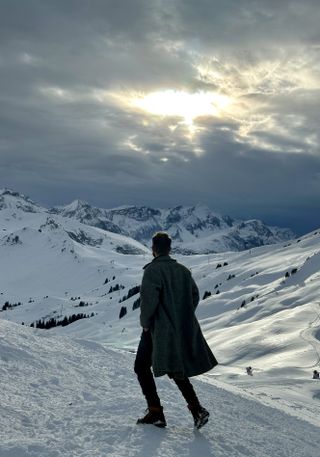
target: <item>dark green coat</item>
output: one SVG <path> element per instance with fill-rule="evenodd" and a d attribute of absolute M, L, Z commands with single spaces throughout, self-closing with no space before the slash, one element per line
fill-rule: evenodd
<path fill-rule="evenodd" d="M 152 362 L 153 372 L 156 377 L 167 374 L 179 378 L 195 376 L 208 371 L 215 366 L 217 362 L 203 336 L 198 322 L 195 316 L 195 310 L 199 301 L 199 292 L 189 270 L 169 256 L 158 256 L 150 263 L 144 267 L 144 273 L 141 288 L 141 310 L 140 323 L 143 328 L 150 328 L 153 344 Z"/>

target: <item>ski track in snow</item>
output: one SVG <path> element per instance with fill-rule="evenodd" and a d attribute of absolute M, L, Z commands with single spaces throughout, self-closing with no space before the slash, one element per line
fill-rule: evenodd
<path fill-rule="evenodd" d="M 320 306 L 320 302 L 319 304 L 318 302 L 316 310 L 315 308 L 316 313 L 316 317 L 309 323 L 308 327 L 300 332 L 300 337 L 310 345 L 314 351 L 316 355 L 316 359 L 315 363 L 309 366 L 308 368 L 315 368 L 319 366 L 320 364 L 320 344 L 318 340 L 313 336 L 313 331 L 315 328 L 319 328 L 320 318 L 320 312 L 319 314 Z"/>
<path fill-rule="evenodd" d="M 318 454 L 320 443 L 319 428 L 276 409 L 235 394 L 219 386 L 197 380 L 193 381 L 201 401 L 211 413 L 210 422 L 200 431 L 194 431 L 191 416 L 179 392 L 171 380 L 165 377 L 156 380 L 163 403 L 168 424 L 167 429 L 158 429 L 153 426 L 136 426 L 136 419 L 144 413 L 145 404 L 133 370 L 134 354 L 108 349 L 95 342 L 64 337 L 54 337 L 43 331 L 34 330 L 0 320 L 1 413 L 0 420 L 0 457 L 145 457 L 158 456 L 169 457 L 180 456 L 197 457 L 204 456 L 227 457 L 313 457 Z"/>

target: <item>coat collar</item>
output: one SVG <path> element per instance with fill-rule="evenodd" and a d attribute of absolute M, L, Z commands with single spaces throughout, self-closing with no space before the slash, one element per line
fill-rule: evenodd
<path fill-rule="evenodd" d="M 151 264 L 161 262 L 176 262 L 176 260 L 172 258 L 168 255 L 160 255 L 156 257 L 155 257 L 152 261 L 144 266 L 143 269 L 145 269 Z"/>

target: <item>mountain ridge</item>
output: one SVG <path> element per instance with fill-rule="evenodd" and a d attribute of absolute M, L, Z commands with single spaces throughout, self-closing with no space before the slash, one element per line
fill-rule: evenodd
<path fill-rule="evenodd" d="M 109 209 L 95 207 L 83 200 L 77 199 L 68 204 L 49 208 L 42 207 L 23 194 L 9 189 L 0 189 L 0 210 L 20 210 L 33 213 L 39 212 L 74 219 L 84 224 L 129 237 L 149 247 L 153 234 L 158 231 L 167 231 L 173 240 L 173 252 L 187 255 L 215 253 L 229 251 L 241 251 L 264 245 L 274 244 L 292 239 L 296 236 L 290 229 L 270 226 L 257 219 L 245 220 L 239 220 L 213 211 L 204 205 L 186 206 L 180 205 L 170 208 L 153 208 L 148 206 L 126 205 Z"/>
<path fill-rule="evenodd" d="M 241 251 L 255 247 L 289 240 L 296 236 L 290 229 L 270 226 L 259 220 L 253 219 L 245 221 L 234 219 L 227 215 L 221 215 L 205 206 L 200 204 L 193 206 L 184 206 L 180 205 L 172 208 L 153 208 L 146 206 L 130 205 L 112 209 L 104 209 L 93 207 L 86 203 L 77 200 L 68 205 L 51 209 L 54 213 L 69 217 L 75 218 L 83 223 L 108 229 L 128 236 L 148 246 L 153 235 L 157 231 L 167 231 L 174 242 L 174 252 L 184 254 L 199 254 L 221 252 L 229 250 Z"/>

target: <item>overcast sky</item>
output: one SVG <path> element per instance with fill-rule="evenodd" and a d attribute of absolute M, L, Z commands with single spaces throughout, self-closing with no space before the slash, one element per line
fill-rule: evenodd
<path fill-rule="evenodd" d="M 47 206 L 67 203 L 78 197 L 96 206 L 109 207 L 130 204 L 164 207 L 202 203 L 217 211 L 239 218 L 260 218 L 271 224 L 291 227 L 300 234 L 320 226 L 320 155 L 319 151 L 320 73 L 320 0 L 89 0 L 0 0 L 0 187 L 12 188 Z"/>

